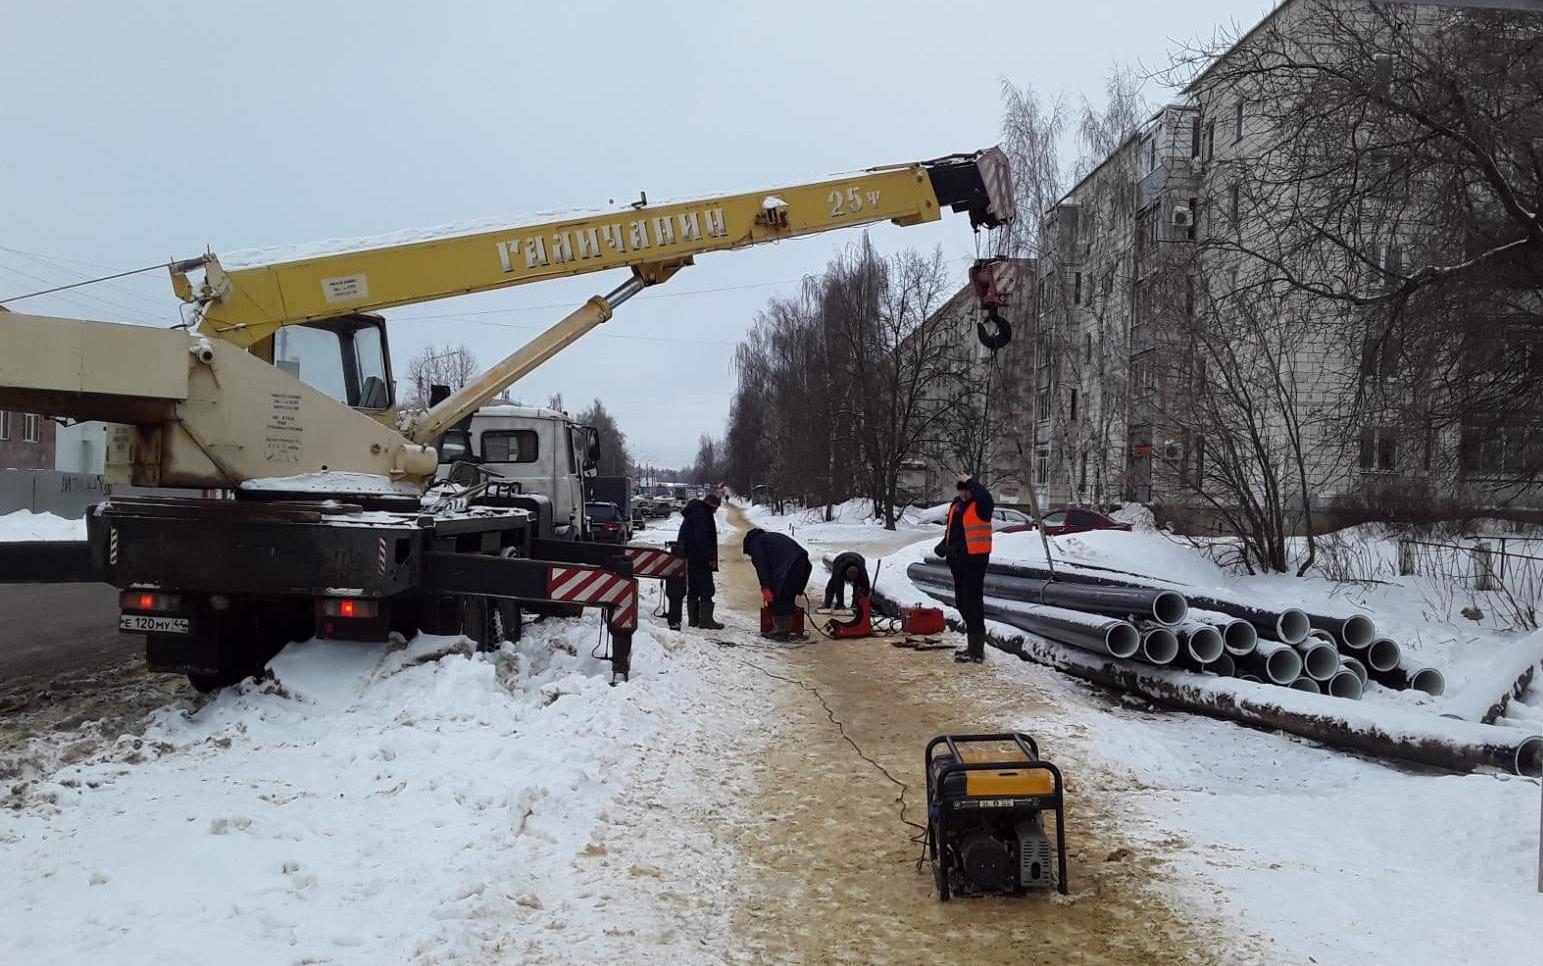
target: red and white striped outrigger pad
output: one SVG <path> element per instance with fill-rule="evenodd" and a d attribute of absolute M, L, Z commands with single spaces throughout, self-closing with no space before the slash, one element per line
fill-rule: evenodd
<path fill-rule="evenodd" d="M 623 548 L 626 556 L 632 564 L 635 576 L 657 578 L 684 576 L 687 568 L 685 558 L 662 549 L 627 546 Z"/>
<path fill-rule="evenodd" d="M 547 599 L 575 603 L 591 606 L 607 606 L 613 609 L 609 624 L 613 630 L 631 630 L 636 628 L 638 612 L 638 597 L 636 580 L 600 568 L 578 565 L 549 567 L 547 583 Z"/>

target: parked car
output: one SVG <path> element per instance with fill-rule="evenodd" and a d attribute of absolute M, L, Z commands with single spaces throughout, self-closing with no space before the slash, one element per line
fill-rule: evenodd
<path fill-rule="evenodd" d="M 1027 524 L 1032 527 L 1032 519 L 1026 512 L 1008 508 L 995 508 L 991 526 L 994 531 L 1006 531 L 1016 526 Z"/>
<path fill-rule="evenodd" d="M 1131 531 L 1131 524 L 1117 521 L 1098 511 L 1082 507 L 1068 507 L 1045 514 L 1042 518 L 1047 536 L 1054 536 L 1098 530 L 1108 530 Z M 1022 524 L 1005 527 L 1001 532 L 1018 532 L 1035 530 L 1032 520 Z"/>
<path fill-rule="evenodd" d="M 592 538 L 598 542 L 621 544 L 629 543 L 631 539 L 631 521 L 623 517 L 618 506 L 613 503 L 591 502 L 585 504 L 586 514 L 589 518 Z"/>

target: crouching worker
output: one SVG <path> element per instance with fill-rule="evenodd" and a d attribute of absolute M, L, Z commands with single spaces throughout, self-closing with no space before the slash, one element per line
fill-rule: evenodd
<path fill-rule="evenodd" d="M 849 551 L 836 555 L 831 564 L 832 574 L 826 586 L 821 612 L 844 609 L 846 585 L 851 584 L 854 607 L 860 599 L 868 596 L 872 590 L 867 572 L 865 558 L 859 553 Z"/>
<path fill-rule="evenodd" d="M 797 608 L 796 597 L 805 590 L 813 569 L 807 553 L 796 541 L 782 534 L 753 529 L 746 534 L 743 543 L 744 553 L 750 557 L 762 589 L 763 601 L 769 606 L 772 616 L 772 629 L 767 636 L 776 640 L 786 640 L 792 636 L 793 616 Z"/>

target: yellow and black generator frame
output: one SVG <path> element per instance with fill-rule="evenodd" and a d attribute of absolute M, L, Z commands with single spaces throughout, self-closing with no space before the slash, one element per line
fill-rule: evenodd
<path fill-rule="evenodd" d="M 1063 780 L 1057 766 L 1040 758 L 1036 741 L 1026 733 L 940 735 L 927 744 L 924 761 L 928 804 L 927 849 L 940 901 L 955 895 L 1017 893 L 1054 885 L 1062 895 L 1068 892 Z M 1053 812 L 1055 825 L 1055 858 L 1045 832 L 1043 814 Z"/>

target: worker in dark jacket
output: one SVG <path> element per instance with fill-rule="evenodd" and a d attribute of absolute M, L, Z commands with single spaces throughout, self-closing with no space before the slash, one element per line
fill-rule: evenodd
<path fill-rule="evenodd" d="M 752 528 L 743 539 L 743 550 L 752 562 L 761 586 L 763 601 L 770 607 L 772 615 L 772 629 L 766 636 L 779 640 L 786 640 L 792 635 L 793 615 L 797 609 L 796 596 L 805 592 L 812 568 L 807 552 L 791 538 L 781 534 Z"/>
<path fill-rule="evenodd" d="M 947 562 L 953 577 L 955 605 L 966 625 L 967 647 L 955 653 L 956 662 L 983 662 L 985 635 L 984 584 L 992 543 L 991 523 L 995 504 L 989 492 L 968 473 L 958 477 L 957 494 L 948 511 L 945 537 L 939 548 Z"/>
<path fill-rule="evenodd" d="M 689 501 L 682 511 L 682 521 L 676 542 L 678 550 L 687 561 L 687 614 L 689 626 L 716 630 L 725 626 L 714 620 L 714 585 L 713 574 L 718 568 L 718 539 L 714 515 L 721 499 L 714 493 L 709 493 L 706 497 Z"/>
<path fill-rule="evenodd" d="M 826 586 L 822 610 L 844 609 L 844 594 L 847 584 L 851 584 L 854 604 L 861 598 L 870 595 L 871 588 L 864 557 L 859 553 L 849 551 L 836 555 L 831 564 L 831 576 Z"/>

